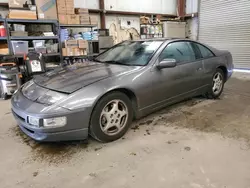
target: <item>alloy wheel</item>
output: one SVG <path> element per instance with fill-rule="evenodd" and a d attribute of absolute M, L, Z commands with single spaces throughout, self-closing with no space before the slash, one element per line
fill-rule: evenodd
<path fill-rule="evenodd" d="M 213 87 L 212 89 L 214 94 L 217 95 L 221 92 L 223 85 L 223 77 L 221 73 L 219 72 L 218 72 L 214 75 L 213 80 Z"/>
<path fill-rule="evenodd" d="M 118 100 L 113 100 L 106 104 L 101 113 L 99 121 L 100 126 L 103 132 L 108 135 L 115 135 L 119 133 L 125 126 L 127 122 L 128 118 L 128 109 L 125 103 L 121 100 L 116 99 Z"/>

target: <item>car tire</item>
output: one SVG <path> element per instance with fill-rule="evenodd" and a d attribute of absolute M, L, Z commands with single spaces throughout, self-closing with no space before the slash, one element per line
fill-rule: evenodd
<path fill-rule="evenodd" d="M 220 97 L 221 93 L 222 93 L 224 88 L 225 78 L 224 72 L 220 69 L 218 68 L 213 75 L 211 82 L 211 85 L 209 86 L 209 90 L 206 94 L 207 98 L 212 99 L 216 99 Z"/>
<path fill-rule="evenodd" d="M 99 100 L 95 106 L 91 116 L 90 124 L 89 129 L 90 135 L 95 139 L 101 142 L 110 142 L 118 139 L 122 137 L 126 133 L 132 122 L 133 114 L 132 104 L 128 96 L 121 92 L 113 92 L 106 95 Z"/>

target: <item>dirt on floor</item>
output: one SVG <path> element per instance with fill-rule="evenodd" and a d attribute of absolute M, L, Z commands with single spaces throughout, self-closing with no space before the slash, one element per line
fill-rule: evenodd
<path fill-rule="evenodd" d="M 47 187 L 99 187 L 103 188 L 122 187 L 152 187 L 215 188 L 219 187 L 224 188 L 250 188 L 250 139 L 250 75 L 236 74 L 226 83 L 223 95 L 217 100 L 208 100 L 202 97 L 187 100 L 164 109 L 148 116 L 133 123 L 130 130 L 122 139 L 111 143 L 103 144 L 90 139 L 88 143 L 84 142 L 40 143 L 33 141 L 19 130 L 11 114 L 9 101 L 0 101 L 0 177 L 1 187 Z"/>

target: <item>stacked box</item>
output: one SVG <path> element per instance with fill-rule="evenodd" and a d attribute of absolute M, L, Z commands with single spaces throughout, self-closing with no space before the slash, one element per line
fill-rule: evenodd
<path fill-rule="evenodd" d="M 67 20 L 66 11 L 66 5 L 65 0 L 57 0 L 57 7 L 58 17 L 59 23 L 64 24 L 68 24 Z"/>
<path fill-rule="evenodd" d="M 63 24 L 78 24 L 80 23 L 78 15 L 75 15 L 74 4 L 74 0 L 57 0 L 58 17 L 60 23 Z"/>
<path fill-rule="evenodd" d="M 68 24 L 79 24 L 80 23 L 79 16 L 80 15 L 67 15 L 67 20 Z"/>
<path fill-rule="evenodd" d="M 65 48 L 62 49 L 62 52 L 63 56 L 77 56 L 86 55 L 87 53 L 88 46 L 88 42 L 85 40 L 69 40 L 65 41 Z"/>
<path fill-rule="evenodd" d="M 63 56 L 76 56 L 87 55 L 87 53 L 86 49 L 74 48 L 62 48 L 62 52 Z"/>
<path fill-rule="evenodd" d="M 75 14 L 74 7 L 74 0 L 65 0 L 66 8 L 66 12 L 68 15 L 72 15 Z"/>
<path fill-rule="evenodd" d="M 68 24 L 68 22 L 67 15 L 65 14 L 58 14 L 58 19 L 60 24 Z"/>
<path fill-rule="evenodd" d="M 97 16 L 91 15 L 90 18 L 90 24 L 93 25 L 98 25 L 98 20 Z"/>
<path fill-rule="evenodd" d="M 12 10 L 13 9 L 9 10 L 8 18 L 13 19 L 37 19 L 37 16 L 36 11 L 24 10 L 16 10 L 14 9 Z"/>
<path fill-rule="evenodd" d="M 88 47 L 88 41 L 86 40 L 78 40 L 78 47 L 81 49 L 87 49 Z"/>
<path fill-rule="evenodd" d="M 85 8 L 75 8 L 75 14 L 89 14 L 89 10 Z"/>
<path fill-rule="evenodd" d="M 79 18 L 80 24 L 85 25 L 91 24 L 90 23 L 89 13 L 88 9 L 81 8 L 77 8 L 76 10 L 75 8 L 75 13 L 79 15 Z"/>
<path fill-rule="evenodd" d="M 65 41 L 65 47 L 68 48 L 78 48 L 78 44 L 77 40 L 72 40 L 74 39 Z"/>
<path fill-rule="evenodd" d="M 58 14 L 64 14 L 65 15 L 67 13 L 66 8 L 66 1 L 64 0 L 57 0 L 57 10 Z"/>

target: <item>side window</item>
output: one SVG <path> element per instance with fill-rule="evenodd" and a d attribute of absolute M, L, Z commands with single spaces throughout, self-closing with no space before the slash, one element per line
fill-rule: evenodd
<path fill-rule="evenodd" d="M 196 57 L 195 58 L 195 54 L 189 43 L 185 42 L 175 42 L 167 45 L 167 46 L 162 52 L 159 57 L 159 61 L 161 61 L 168 58 L 175 59 L 178 63 L 181 62 L 186 62 L 195 61 Z"/>
<path fill-rule="evenodd" d="M 196 44 L 198 47 L 201 53 L 203 58 L 214 57 L 214 55 L 209 49 L 204 46 L 200 44 L 196 43 Z"/>

